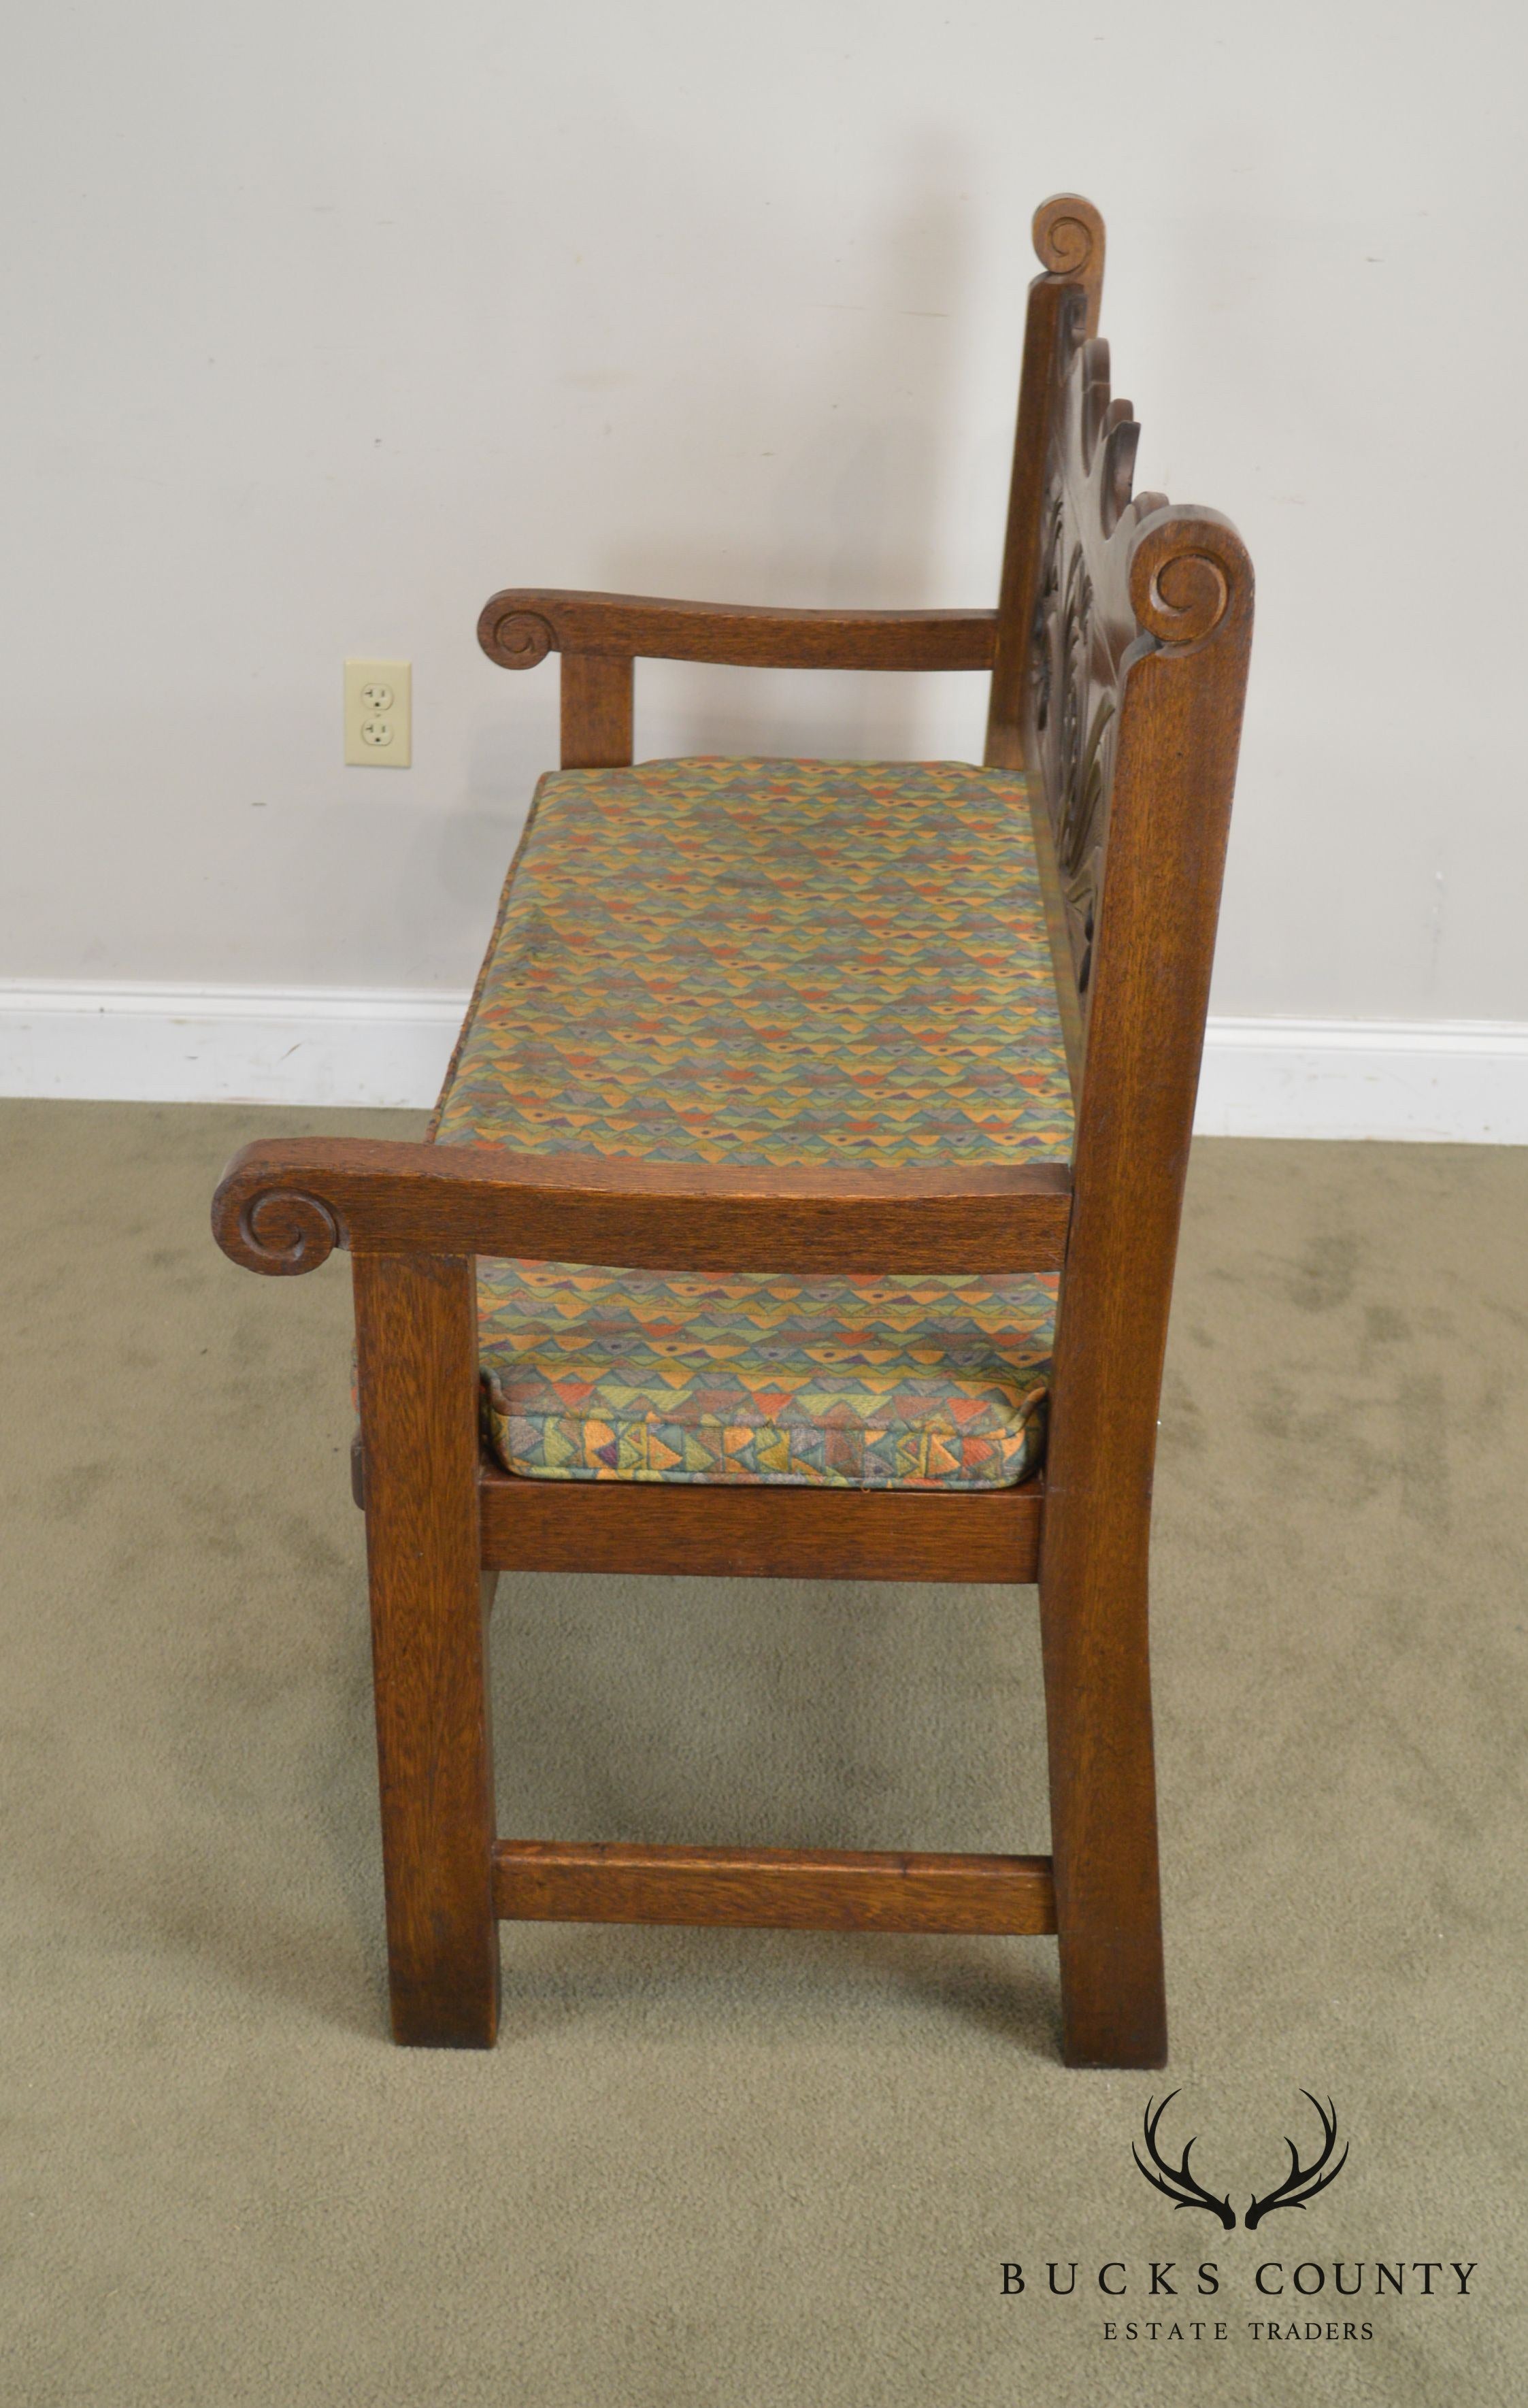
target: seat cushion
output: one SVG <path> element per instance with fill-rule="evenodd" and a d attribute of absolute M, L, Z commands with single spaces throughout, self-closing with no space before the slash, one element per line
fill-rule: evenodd
<path fill-rule="evenodd" d="M 1007 1485 L 1029 1476 L 1041 1460 L 1054 1287 L 1051 1278 L 871 1277 L 811 1280 L 775 1275 L 675 1274 L 528 1262 L 483 1262 L 478 1268 L 485 1426 L 506 1469 L 539 1478 L 969 1488 Z"/>
<path fill-rule="evenodd" d="M 544 778 L 434 1125 L 437 1140 L 655 1161 L 886 1168 L 1068 1160 L 1072 1104 L 1022 779 L 959 765 L 697 759 Z M 1021 1480 L 1038 1461 L 1055 1282 L 1043 1277 L 819 1280 L 687 1275 L 484 1261 L 479 1270 L 487 1425 L 506 1468 L 536 1476 L 978 1486 Z"/>

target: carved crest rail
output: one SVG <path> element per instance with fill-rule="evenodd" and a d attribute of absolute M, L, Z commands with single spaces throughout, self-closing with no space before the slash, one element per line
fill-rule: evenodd
<path fill-rule="evenodd" d="M 1034 238 L 1045 273 L 1032 289 L 988 752 L 992 763 L 1024 767 L 1038 781 L 1036 828 L 1073 1085 L 1079 1087 L 1094 991 L 1121 745 L 1133 669 L 1164 647 L 1178 654 L 1206 644 L 1227 616 L 1235 587 L 1250 609 L 1250 575 L 1239 538 L 1216 513 L 1173 507 L 1162 494 L 1132 492 L 1140 429 L 1128 401 L 1112 395 L 1108 344 L 1096 335 L 1104 248 L 1102 219 L 1078 196 L 1060 195 L 1036 212 Z M 1131 808 L 1149 809 L 1150 796 L 1136 795 Z"/>

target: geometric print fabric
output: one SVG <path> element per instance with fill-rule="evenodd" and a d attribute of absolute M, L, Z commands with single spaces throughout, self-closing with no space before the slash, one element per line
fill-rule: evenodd
<path fill-rule="evenodd" d="M 552 773 L 539 783 L 528 836 L 507 886 L 488 965 L 439 1118 L 440 1140 L 663 1161 L 878 1167 L 1070 1159 L 1072 1104 L 1022 779 L 959 765 L 717 760 L 667 761 L 627 769 Z"/>
<path fill-rule="evenodd" d="M 494 1453 L 508 1470 L 540 1478 L 971 1488 L 1010 1485 L 1036 1469 L 1043 1450 L 1047 1375 L 1055 1301 L 1054 1276 L 805 1279 L 759 1274 L 664 1273 L 533 1263 L 480 1263 L 480 1347 L 486 1423 Z"/>
<path fill-rule="evenodd" d="M 698 759 L 543 779 L 432 1133 L 440 1140 L 645 1160 L 876 1167 L 1069 1160 L 1071 1099 L 1022 779 L 962 766 Z M 1025 1479 L 1040 1460 L 1055 1279 L 1034 1275 L 809 1280 L 479 1262 L 485 1430 L 505 1467 L 526 1476 L 972 1488 Z"/>

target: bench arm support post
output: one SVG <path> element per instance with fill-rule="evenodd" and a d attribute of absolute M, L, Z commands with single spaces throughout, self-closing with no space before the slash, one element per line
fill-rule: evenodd
<path fill-rule="evenodd" d="M 478 1495 L 476 1277 L 470 1258 L 365 1253 L 353 1265 L 392 2018 L 394 2039 L 412 2045 L 493 2046 L 499 2001 L 499 1949 L 493 1885 L 495 1828 L 487 1663 L 487 1622 L 494 1575 L 482 1573 Z"/>

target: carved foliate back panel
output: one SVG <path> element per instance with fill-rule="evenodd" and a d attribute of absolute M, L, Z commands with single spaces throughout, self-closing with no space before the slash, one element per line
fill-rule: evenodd
<path fill-rule="evenodd" d="M 1113 778 L 1127 657 L 1142 637 L 1130 595 L 1130 555 L 1142 520 L 1164 505 L 1160 494 L 1131 495 L 1139 429 L 1128 402 L 1110 395 L 1108 344 L 1086 334 L 1088 294 L 1077 286 L 1063 296 L 1056 325 L 1037 586 L 1031 633 L 1028 764 L 1042 784 L 1052 882 L 1051 914 L 1063 923 L 1079 1036 L 1086 1026 L 1107 859 Z"/>

